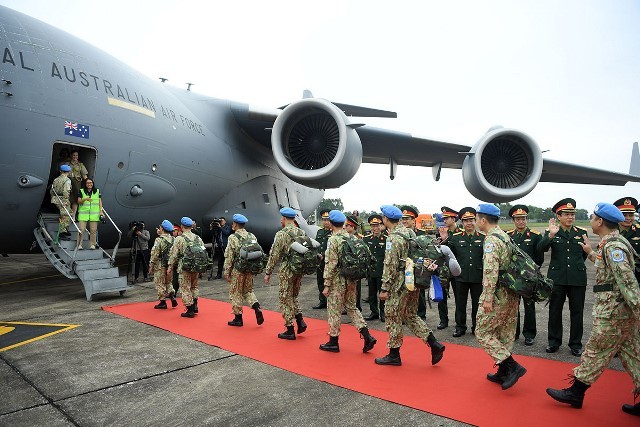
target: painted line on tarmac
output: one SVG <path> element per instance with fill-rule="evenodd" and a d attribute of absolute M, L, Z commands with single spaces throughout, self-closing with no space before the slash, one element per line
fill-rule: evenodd
<path fill-rule="evenodd" d="M 53 324 L 41 323 L 19 322 L 8 322 L 0 321 L 0 352 L 1 352 L 40 340 L 77 327 L 81 325 L 75 324 Z"/>

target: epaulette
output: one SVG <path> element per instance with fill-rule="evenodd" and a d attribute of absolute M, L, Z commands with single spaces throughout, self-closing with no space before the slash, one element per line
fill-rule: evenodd
<path fill-rule="evenodd" d="M 515 232 L 516 230 L 517 229 L 513 229 L 506 231 L 507 234 L 511 234 Z"/>
<path fill-rule="evenodd" d="M 458 236 L 464 233 L 461 231 L 460 232 L 454 233 L 453 236 Z"/>
<path fill-rule="evenodd" d="M 481 231 L 477 231 L 478 234 L 481 235 L 486 236 L 487 234 L 485 232 Z"/>
<path fill-rule="evenodd" d="M 584 228 L 578 226 L 574 226 L 575 229 L 578 229 L 583 231 L 588 232 L 588 230 Z"/>
<path fill-rule="evenodd" d="M 365 237 L 369 237 L 373 236 L 373 233 L 369 233 L 365 235 L 363 236 Z"/>
<path fill-rule="evenodd" d="M 529 229 L 530 232 L 534 234 L 540 235 L 541 233 L 535 230 L 531 229 Z"/>

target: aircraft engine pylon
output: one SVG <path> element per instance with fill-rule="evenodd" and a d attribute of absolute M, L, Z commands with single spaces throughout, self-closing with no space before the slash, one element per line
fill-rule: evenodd
<path fill-rule="evenodd" d="M 469 192 L 478 199 L 489 202 L 506 202 L 516 200 L 530 193 L 538 183 L 542 174 L 543 160 L 541 151 L 537 143 L 528 135 L 516 130 L 496 127 L 489 130 L 472 148 L 465 159 L 462 166 L 463 181 Z"/>
<path fill-rule="evenodd" d="M 357 172 L 362 161 L 362 146 L 355 128 L 361 125 L 351 124 L 344 112 L 327 100 L 315 98 L 310 98 L 297 101 L 287 106 L 275 121 L 272 131 L 272 150 L 276 161 L 282 172 L 295 182 L 318 189 L 337 188 L 349 181 Z"/>

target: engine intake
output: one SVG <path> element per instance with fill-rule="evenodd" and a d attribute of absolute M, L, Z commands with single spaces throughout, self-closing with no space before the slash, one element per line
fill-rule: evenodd
<path fill-rule="evenodd" d="M 476 143 L 464 161 L 462 168 L 463 180 L 470 193 L 478 199 L 488 202 L 509 202 L 520 198 L 531 192 L 539 182 L 542 172 L 543 161 L 540 149 L 535 141 L 526 134 L 512 129 L 498 128 L 489 131 Z"/>
<path fill-rule="evenodd" d="M 310 98 L 296 101 L 285 108 L 275 121 L 272 132 L 272 150 L 276 161 L 283 173 L 296 182 L 311 187 L 322 189 L 339 187 L 349 181 L 358 170 L 362 160 L 362 146 L 358 135 L 343 112 L 333 104 L 323 99 Z"/>

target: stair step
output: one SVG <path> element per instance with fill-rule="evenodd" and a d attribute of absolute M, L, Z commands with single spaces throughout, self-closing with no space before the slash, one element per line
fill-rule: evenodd
<path fill-rule="evenodd" d="M 119 271 L 117 267 L 109 267 L 107 268 L 88 269 L 80 270 L 75 270 L 78 275 L 83 282 L 88 280 L 105 279 L 119 277 Z"/>
<path fill-rule="evenodd" d="M 91 301 L 93 295 L 98 293 L 111 292 L 123 292 L 131 288 L 127 284 L 127 279 L 123 275 L 122 277 L 118 277 L 99 279 L 83 281 L 88 302 Z"/>
<path fill-rule="evenodd" d="M 74 269 L 77 273 L 81 271 L 103 269 L 111 267 L 111 261 L 105 257 L 101 259 L 89 260 L 81 260 L 76 262 Z"/>

